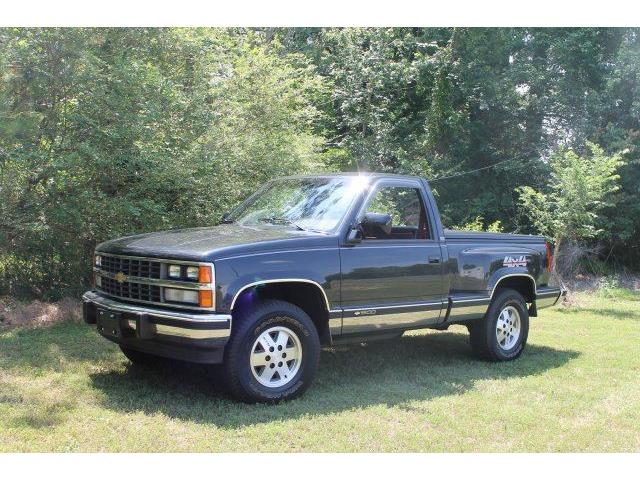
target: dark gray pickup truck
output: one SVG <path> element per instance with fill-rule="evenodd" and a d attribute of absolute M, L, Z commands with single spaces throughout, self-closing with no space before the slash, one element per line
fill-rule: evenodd
<path fill-rule="evenodd" d="M 154 362 L 160 356 L 200 363 L 220 364 L 229 391 L 240 400 L 273 402 L 298 396 L 311 384 L 317 370 L 321 346 L 399 336 L 407 330 L 425 328 L 445 329 L 454 323 L 468 326 L 471 346 L 480 357 L 494 362 L 518 358 L 526 344 L 530 317 L 535 317 L 539 309 L 556 304 L 562 290 L 549 285 L 552 252 L 541 236 L 445 231 L 427 181 L 421 178 L 380 174 L 338 174 L 289 177 L 271 181 L 224 217 L 218 226 L 142 234 L 104 242 L 95 249 L 95 288 L 83 295 L 85 322 L 96 325 L 103 337 L 118 343 L 126 356 L 134 363 Z"/>

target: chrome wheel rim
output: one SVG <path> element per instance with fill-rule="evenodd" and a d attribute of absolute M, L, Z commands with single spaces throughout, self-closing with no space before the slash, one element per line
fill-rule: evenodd
<path fill-rule="evenodd" d="M 281 387 L 291 382 L 300 368 L 302 357 L 302 345 L 297 335 L 291 329 L 281 326 L 277 326 L 268 329 L 261 333 L 254 343 L 250 355 L 250 365 L 253 376 L 261 385 L 272 388 Z"/>
<path fill-rule="evenodd" d="M 510 350 L 515 346 L 520 336 L 521 326 L 521 320 L 518 310 L 512 306 L 507 306 L 499 314 L 496 326 L 496 335 L 498 346 L 504 350 Z"/>

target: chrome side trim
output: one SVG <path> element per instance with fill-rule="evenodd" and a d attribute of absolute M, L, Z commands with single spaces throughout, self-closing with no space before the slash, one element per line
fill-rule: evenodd
<path fill-rule="evenodd" d="M 291 282 L 296 283 L 306 283 L 314 285 L 319 288 L 324 298 L 326 307 L 328 312 L 332 312 L 331 311 L 329 303 L 328 298 L 324 289 L 320 284 L 314 281 L 306 279 L 294 278 L 283 278 L 277 279 L 262 280 L 250 283 L 241 288 L 234 296 L 230 306 L 230 310 L 233 310 L 236 302 L 241 293 L 247 289 L 261 284 L 282 283 Z"/>
<path fill-rule="evenodd" d="M 507 278 L 512 277 L 522 277 L 529 278 L 531 281 L 533 285 L 534 293 L 534 299 L 536 295 L 537 297 L 537 288 L 536 283 L 534 277 L 528 274 L 522 273 L 518 273 L 514 274 L 508 274 L 501 277 L 498 280 L 494 286 L 491 292 L 490 298 L 492 299 L 494 294 L 495 290 L 502 281 Z"/>
<path fill-rule="evenodd" d="M 409 308 L 429 306 L 441 306 L 446 302 L 440 301 L 436 302 L 429 302 L 410 304 L 384 305 L 386 306 L 364 306 L 357 308 L 349 308 L 343 309 L 343 312 L 352 312 L 370 310 L 400 309 L 405 308 Z"/>
<path fill-rule="evenodd" d="M 537 299 L 538 299 L 557 296 L 561 294 L 562 290 L 559 288 L 550 288 L 548 289 L 544 288 L 537 292 L 537 296 L 536 294 Z"/>
<path fill-rule="evenodd" d="M 419 244 L 404 244 L 400 245 L 396 243 L 397 244 L 391 245 L 367 245 L 363 243 L 358 244 L 358 249 L 377 249 L 396 248 L 400 247 L 405 248 L 423 248 L 427 245 L 433 245 L 439 243 L 435 240 L 431 239 L 404 239 L 400 240 L 393 240 L 398 242 L 402 241 L 423 242 Z M 385 242 L 389 240 L 366 240 L 369 241 L 374 241 Z M 339 247 L 342 249 L 349 249 L 353 247 Z"/>
<path fill-rule="evenodd" d="M 491 300 L 491 297 L 480 297 L 476 298 L 471 298 L 459 299 L 452 298 L 452 301 L 455 307 L 455 304 L 464 303 L 474 302 L 487 301 L 487 302 Z"/>
<path fill-rule="evenodd" d="M 437 323 L 444 308 L 444 303 L 436 302 L 431 305 L 420 304 L 412 306 L 408 305 L 394 306 L 390 308 L 366 307 L 347 312 L 343 318 L 342 335 L 383 333 L 388 330 L 399 329 L 406 330 L 411 329 L 424 328 Z"/>
<path fill-rule="evenodd" d="M 341 316 L 339 317 L 329 318 L 329 332 L 332 337 L 336 335 L 340 335 L 342 330 L 342 318 Z"/>
<path fill-rule="evenodd" d="M 566 295 L 566 291 L 559 288 L 544 288 L 537 294 L 536 305 L 538 309 L 548 308 L 557 304 L 557 303 L 563 295 Z"/>
<path fill-rule="evenodd" d="M 488 303 L 484 304 L 472 305 L 453 305 L 450 312 L 449 316 L 447 319 L 447 323 L 463 320 L 481 318 L 485 315 L 488 308 Z"/>
<path fill-rule="evenodd" d="M 191 313 L 152 308 L 122 303 L 102 296 L 97 293 L 89 291 L 82 295 L 83 301 L 89 302 L 101 307 L 111 310 L 127 313 L 142 315 L 144 314 L 156 317 L 179 321 L 198 322 L 206 323 L 219 322 L 222 324 L 228 324 L 231 320 L 232 316 L 230 314 L 210 313 Z M 228 329 L 217 327 L 223 330 Z"/>
<path fill-rule="evenodd" d="M 489 297 L 483 297 L 465 298 L 457 299 L 451 296 L 451 307 L 449 315 L 446 319 L 447 323 L 462 321 L 471 320 L 484 316 L 488 308 L 491 298 Z"/>

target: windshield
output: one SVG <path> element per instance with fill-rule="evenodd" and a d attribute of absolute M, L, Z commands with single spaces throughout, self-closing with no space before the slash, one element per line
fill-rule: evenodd
<path fill-rule="evenodd" d="M 358 177 L 351 178 L 296 178 L 276 180 L 268 183 L 229 215 L 228 220 L 243 225 L 290 225 L 303 230 L 310 230 L 326 232 L 334 229 L 345 215 L 349 207 L 364 185 L 363 179 Z"/>

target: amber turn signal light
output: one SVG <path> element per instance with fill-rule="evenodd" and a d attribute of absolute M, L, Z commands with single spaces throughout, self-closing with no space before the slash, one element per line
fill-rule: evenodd
<path fill-rule="evenodd" d="M 199 275 L 198 279 L 199 283 L 211 283 L 212 281 L 212 275 L 211 266 L 200 266 L 199 269 Z"/>
<path fill-rule="evenodd" d="M 212 290 L 199 290 L 199 306 L 203 308 L 212 308 L 213 306 L 213 294 Z"/>

